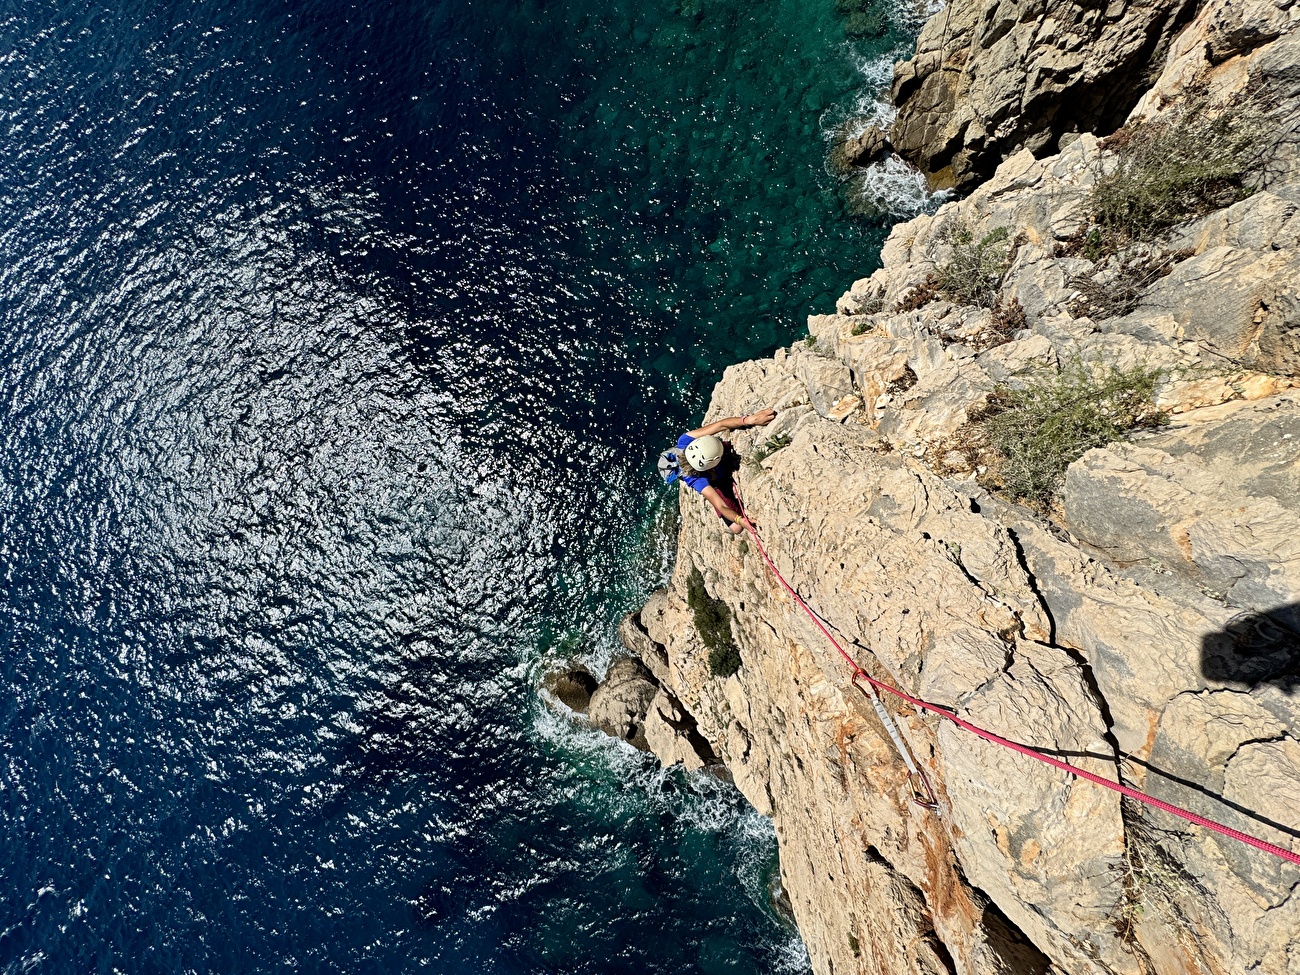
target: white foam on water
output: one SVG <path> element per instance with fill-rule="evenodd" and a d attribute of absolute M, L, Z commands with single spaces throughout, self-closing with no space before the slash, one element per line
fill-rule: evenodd
<path fill-rule="evenodd" d="M 679 766 L 668 768 L 628 744 L 559 714 L 538 703 L 533 709 L 533 728 L 539 739 L 563 757 L 565 767 L 573 772 L 561 788 L 566 798 L 600 802 L 614 818 L 653 818 L 667 813 L 688 830 L 722 836 L 731 848 L 736 881 L 748 899 L 762 910 L 769 910 L 768 877 L 776 840 L 773 822 L 753 809 L 734 786 L 707 772 L 687 772 Z M 778 958 L 775 972 L 807 973 L 809 962 L 806 950 L 798 933 L 792 931 L 787 939 L 776 945 Z"/>
<path fill-rule="evenodd" d="M 856 189 L 882 213 L 898 219 L 908 219 L 922 213 L 932 213 L 950 197 L 949 191 L 932 192 L 928 189 L 924 175 L 898 156 L 891 153 L 880 160 L 853 173 L 849 178 L 859 183 Z"/>
<path fill-rule="evenodd" d="M 914 51 L 913 43 L 901 44 L 879 55 L 868 56 L 846 40 L 845 52 L 862 79 L 862 86 L 851 104 L 830 109 L 821 118 L 821 136 L 829 145 L 843 134 L 852 139 L 873 125 L 888 133 L 898 113 L 889 97 L 895 63 L 909 58 Z M 892 153 L 870 165 L 857 169 L 843 179 L 854 184 L 853 194 L 861 197 L 880 215 L 902 220 L 935 210 L 951 196 L 947 191 L 930 192 L 922 174 Z M 927 19 L 945 8 L 941 0 L 899 0 L 894 6 L 892 18 L 895 24 L 912 34 L 918 33 Z"/>

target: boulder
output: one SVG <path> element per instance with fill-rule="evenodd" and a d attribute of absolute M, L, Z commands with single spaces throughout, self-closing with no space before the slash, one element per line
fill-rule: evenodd
<path fill-rule="evenodd" d="M 577 664 L 570 664 L 563 669 L 550 672 L 542 679 L 542 691 L 552 699 L 556 700 L 578 714 L 587 714 L 592 694 L 598 686 L 597 680 L 584 666 Z"/>
<path fill-rule="evenodd" d="M 681 764 L 690 772 L 716 764 L 718 759 L 708 741 L 700 734 L 696 721 L 671 692 L 661 688 L 652 701 L 647 711 L 644 727 L 645 738 L 649 748 L 665 766 Z"/>
<path fill-rule="evenodd" d="M 850 135 L 851 129 L 840 131 L 838 143 L 831 153 L 832 164 L 836 170 L 843 173 L 854 167 L 867 166 L 882 157 L 889 149 L 888 136 L 878 126 L 869 125 L 860 132 Z"/>
<path fill-rule="evenodd" d="M 623 739 L 642 751 L 650 750 L 645 735 L 646 715 L 651 703 L 660 689 L 653 675 L 639 660 L 632 658 L 621 658 L 611 665 L 604 679 L 592 694 L 588 714 L 592 724 L 609 735 Z"/>

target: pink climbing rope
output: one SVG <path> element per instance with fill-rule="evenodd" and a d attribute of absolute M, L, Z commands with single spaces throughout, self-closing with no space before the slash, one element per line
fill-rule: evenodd
<path fill-rule="evenodd" d="M 852 683 L 863 680 L 878 689 L 903 700 L 918 708 L 938 715 L 983 739 L 1044 763 L 1167 813 L 1293 863 L 1300 866 L 1300 855 L 1125 785 L 1110 780 L 1030 747 L 1007 739 L 965 720 L 948 708 L 915 697 L 891 685 L 873 678 L 863 670 L 783 576 L 772 561 L 751 521 L 746 515 L 744 523 L 764 561 L 784 589 L 853 669 Z M 744 515 L 743 504 L 739 510 Z"/>

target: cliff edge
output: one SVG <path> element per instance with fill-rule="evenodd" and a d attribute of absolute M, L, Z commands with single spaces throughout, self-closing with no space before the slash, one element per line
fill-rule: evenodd
<path fill-rule="evenodd" d="M 1043 139 L 1069 112 L 1028 120 L 1022 98 L 1006 139 L 1022 143 L 971 196 L 894 228 L 879 272 L 851 286 L 833 314 L 812 317 L 808 341 L 729 369 L 713 393 L 710 418 L 777 407 L 773 426 L 734 433 L 739 490 L 777 567 L 867 672 L 995 731 L 1286 848 L 1300 851 L 1300 498 L 1300 178 L 1295 149 L 1300 88 L 1300 40 L 1290 5 L 1249 0 L 1211 0 L 1191 17 L 1180 4 L 1133 6 L 1144 42 L 1123 64 L 1118 102 L 1133 111 L 1110 139 L 1079 131 L 1059 153 L 1043 156 Z M 870 703 L 850 685 L 850 669 L 774 581 L 751 539 L 726 534 L 701 499 L 683 490 L 678 562 L 671 583 L 624 623 L 624 639 L 645 657 L 663 707 L 648 744 L 670 761 L 684 757 L 674 727 L 708 741 L 750 801 L 775 821 L 785 885 L 818 975 L 857 973 L 1300 974 L 1300 868 L 984 741 L 932 716 L 885 702 L 938 795 L 937 809 L 915 803 L 904 765 Z M 1168 208 L 1135 197 L 1190 140 L 1200 162 L 1226 161 Z M 1080 454 L 1043 473 L 1045 447 L 1019 457 L 1006 432 L 1051 437 L 1063 412 L 1091 425 Z M 1017 32 L 1027 19 L 1002 3 L 955 6 L 950 19 L 969 40 L 964 79 L 990 44 L 992 9 Z M 725 667 L 709 660 L 727 619 L 739 659 Z M 1114 4 L 1078 14 L 1114 26 L 1130 7 Z M 1105 71 L 1068 98 L 1104 102 Z M 1160 54 L 1146 89 L 1133 90 L 1131 74 Z M 1085 61 L 1107 35 L 1077 33 Z M 983 114 L 973 95 L 955 113 Z"/>

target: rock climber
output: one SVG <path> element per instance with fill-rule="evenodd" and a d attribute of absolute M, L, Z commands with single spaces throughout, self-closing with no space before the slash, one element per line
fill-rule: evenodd
<path fill-rule="evenodd" d="M 676 448 L 662 453 L 659 460 L 659 470 L 667 484 L 679 479 L 709 501 L 720 519 L 729 524 L 731 533 L 739 534 L 744 531 L 744 517 L 729 495 L 731 478 L 735 472 L 735 465 L 723 464 L 728 451 L 727 446 L 718 436 L 720 432 L 770 424 L 776 416 L 775 409 L 765 408 L 751 414 L 718 420 L 682 434 L 678 439 Z"/>

